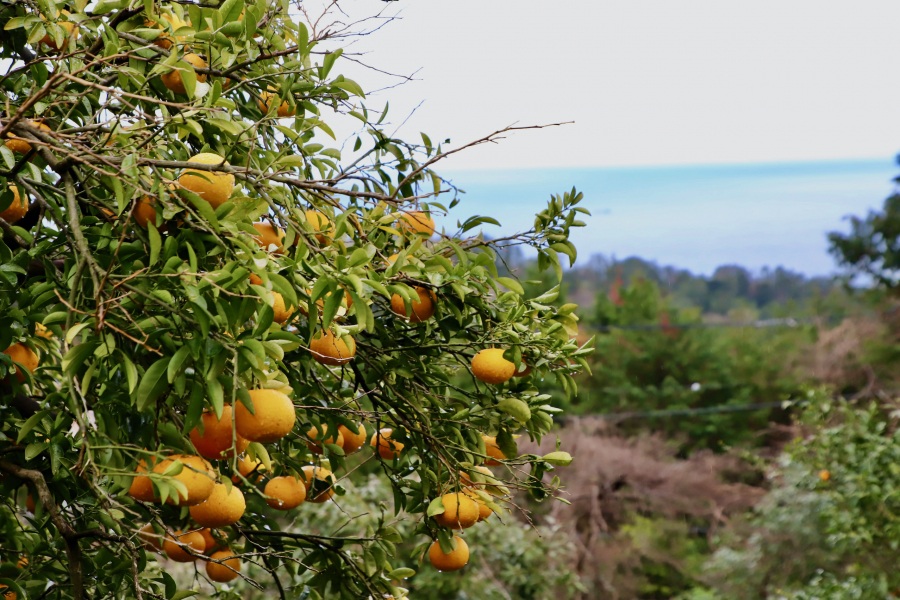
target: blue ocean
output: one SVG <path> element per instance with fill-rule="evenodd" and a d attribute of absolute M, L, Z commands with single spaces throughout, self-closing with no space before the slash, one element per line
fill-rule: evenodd
<path fill-rule="evenodd" d="M 466 193 L 448 216 L 438 219 L 438 224 L 453 232 L 457 223 L 475 214 L 495 217 L 503 226 L 484 226 L 484 232 L 494 237 L 530 229 L 535 213 L 543 209 L 551 195 L 575 187 L 585 195 L 581 205 L 592 211 L 585 228 L 575 231 L 572 237 L 581 260 L 598 253 L 622 259 L 634 256 L 708 275 L 722 264 L 739 264 L 757 272 L 764 267 L 782 266 L 809 275 L 824 275 L 836 272 L 836 265 L 827 251 L 827 232 L 849 230 L 846 215 L 863 215 L 879 206 L 894 189 L 893 179 L 900 171 L 892 156 L 884 159 L 728 165 L 652 167 L 457 171 L 443 174 Z"/>

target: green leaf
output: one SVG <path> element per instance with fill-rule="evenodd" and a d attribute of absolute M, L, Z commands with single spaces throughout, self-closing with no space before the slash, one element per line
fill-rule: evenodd
<path fill-rule="evenodd" d="M 323 60 L 323 64 L 319 71 L 319 78 L 323 80 L 327 77 L 335 62 L 342 54 L 342 48 L 326 54 Z"/>
<path fill-rule="evenodd" d="M 428 517 L 432 517 L 439 514 L 443 514 L 445 510 L 441 497 L 437 497 L 430 502 L 428 507 L 426 513 Z"/>
<path fill-rule="evenodd" d="M 96 340 L 90 340 L 73 347 L 69 350 L 63 358 L 61 364 L 65 375 L 70 376 L 74 374 L 84 363 L 87 358 L 92 355 L 94 351 L 99 344 Z"/>
<path fill-rule="evenodd" d="M 520 283 L 516 280 L 512 278 L 508 277 L 498 277 L 496 281 L 508 289 L 515 292 L 519 295 L 524 295 L 524 289 Z"/>
<path fill-rule="evenodd" d="M 189 346 L 181 346 L 172 357 L 167 368 L 167 380 L 170 385 L 181 371 L 184 363 L 188 358 L 190 356 L 191 350 Z"/>
<path fill-rule="evenodd" d="M 42 410 L 29 417 L 21 427 L 16 440 L 16 444 L 20 444 L 30 432 L 49 412 L 48 410 Z"/>
<path fill-rule="evenodd" d="M 402 580 L 407 579 L 412 577 L 416 574 L 415 570 L 408 568 L 397 568 L 387 573 L 387 578 L 393 580 Z"/>
<path fill-rule="evenodd" d="M 147 229 L 150 247 L 149 265 L 153 265 L 158 261 L 162 243 L 160 235 L 156 227 L 152 221 L 148 221 L 147 225 Z"/>
<path fill-rule="evenodd" d="M 573 457 L 568 452 L 560 451 L 555 451 L 543 456 L 543 460 L 548 463 L 555 466 L 568 466 L 573 461 Z"/>
<path fill-rule="evenodd" d="M 146 370 L 140 382 L 137 392 L 137 409 L 141 412 L 152 406 L 168 387 L 167 372 L 168 365 L 171 359 L 170 357 L 165 357 L 158 360 Z"/>

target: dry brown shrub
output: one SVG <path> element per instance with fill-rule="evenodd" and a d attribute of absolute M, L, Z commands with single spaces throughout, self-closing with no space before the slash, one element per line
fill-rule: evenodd
<path fill-rule="evenodd" d="M 559 431 L 562 447 L 576 457 L 571 466 L 556 471 L 563 481 L 565 497 L 572 504 L 551 503 L 546 514 L 552 516 L 573 539 L 578 549 L 577 568 L 589 590 L 584 598 L 633 598 L 641 582 L 635 575 L 643 558 L 681 569 L 681 557 L 662 554 L 649 548 L 636 547 L 629 537 L 617 534 L 635 515 L 686 522 L 703 534 L 709 535 L 732 515 L 744 511 L 755 504 L 765 491 L 759 487 L 728 481 L 729 476 L 748 469 L 738 458 L 707 452 L 699 452 L 683 460 L 675 458 L 675 447 L 660 436 L 623 437 L 602 418 L 587 417 L 572 420 Z M 520 443 L 520 451 L 542 454 L 555 449 L 555 440 L 549 438 L 539 447 L 526 442 Z"/>
<path fill-rule="evenodd" d="M 852 389 L 870 393 L 882 388 L 867 352 L 867 348 L 873 341 L 884 339 L 887 332 L 884 323 L 871 316 L 855 316 L 845 319 L 834 328 L 828 329 L 820 328 L 817 341 L 808 355 L 806 369 L 814 379 L 840 390 Z"/>

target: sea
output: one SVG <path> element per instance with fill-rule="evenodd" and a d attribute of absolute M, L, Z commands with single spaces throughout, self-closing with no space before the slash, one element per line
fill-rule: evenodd
<path fill-rule="evenodd" d="M 894 156 L 875 159 L 690 166 L 483 170 L 455 171 L 441 174 L 464 192 L 458 205 L 436 222 L 450 233 L 470 215 L 494 216 L 502 225 L 483 225 L 483 233 L 496 238 L 531 229 L 535 214 L 545 208 L 550 197 L 575 188 L 585 196 L 580 205 L 592 212 L 582 219 L 587 226 L 572 231 L 571 238 L 579 252 L 579 262 L 596 253 L 620 259 L 633 256 L 709 275 L 720 265 L 739 264 L 755 272 L 779 266 L 811 276 L 834 274 L 839 268 L 828 250 L 827 234 L 832 231 L 849 232 L 848 215 L 862 216 L 879 208 L 896 187 L 893 180 L 900 172 Z"/>

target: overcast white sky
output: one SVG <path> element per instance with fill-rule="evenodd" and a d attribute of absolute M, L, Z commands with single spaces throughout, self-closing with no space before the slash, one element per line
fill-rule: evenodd
<path fill-rule="evenodd" d="M 408 138 L 423 130 L 436 139 L 450 136 L 455 146 L 513 123 L 525 125 L 574 120 L 574 125 L 515 135 L 505 142 L 462 153 L 444 163 L 444 169 L 705 163 L 893 156 L 900 148 L 900 81 L 896 74 L 900 50 L 900 2 L 893 0 L 757 0 L 738 2 L 715 0 L 561 0 L 553 3 L 530 0 L 399 0 L 386 6 L 402 18 L 353 45 L 352 49 L 371 51 L 366 60 L 382 69 L 415 74 L 419 80 L 369 98 L 370 106 L 390 99 L 392 120 L 398 124 L 421 102 L 400 133 Z M 353 15 L 369 14 L 385 5 L 374 0 L 358 0 L 342 5 Z M 343 65 L 340 71 L 358 79 L 367 90 L 379 80 Z"/>

